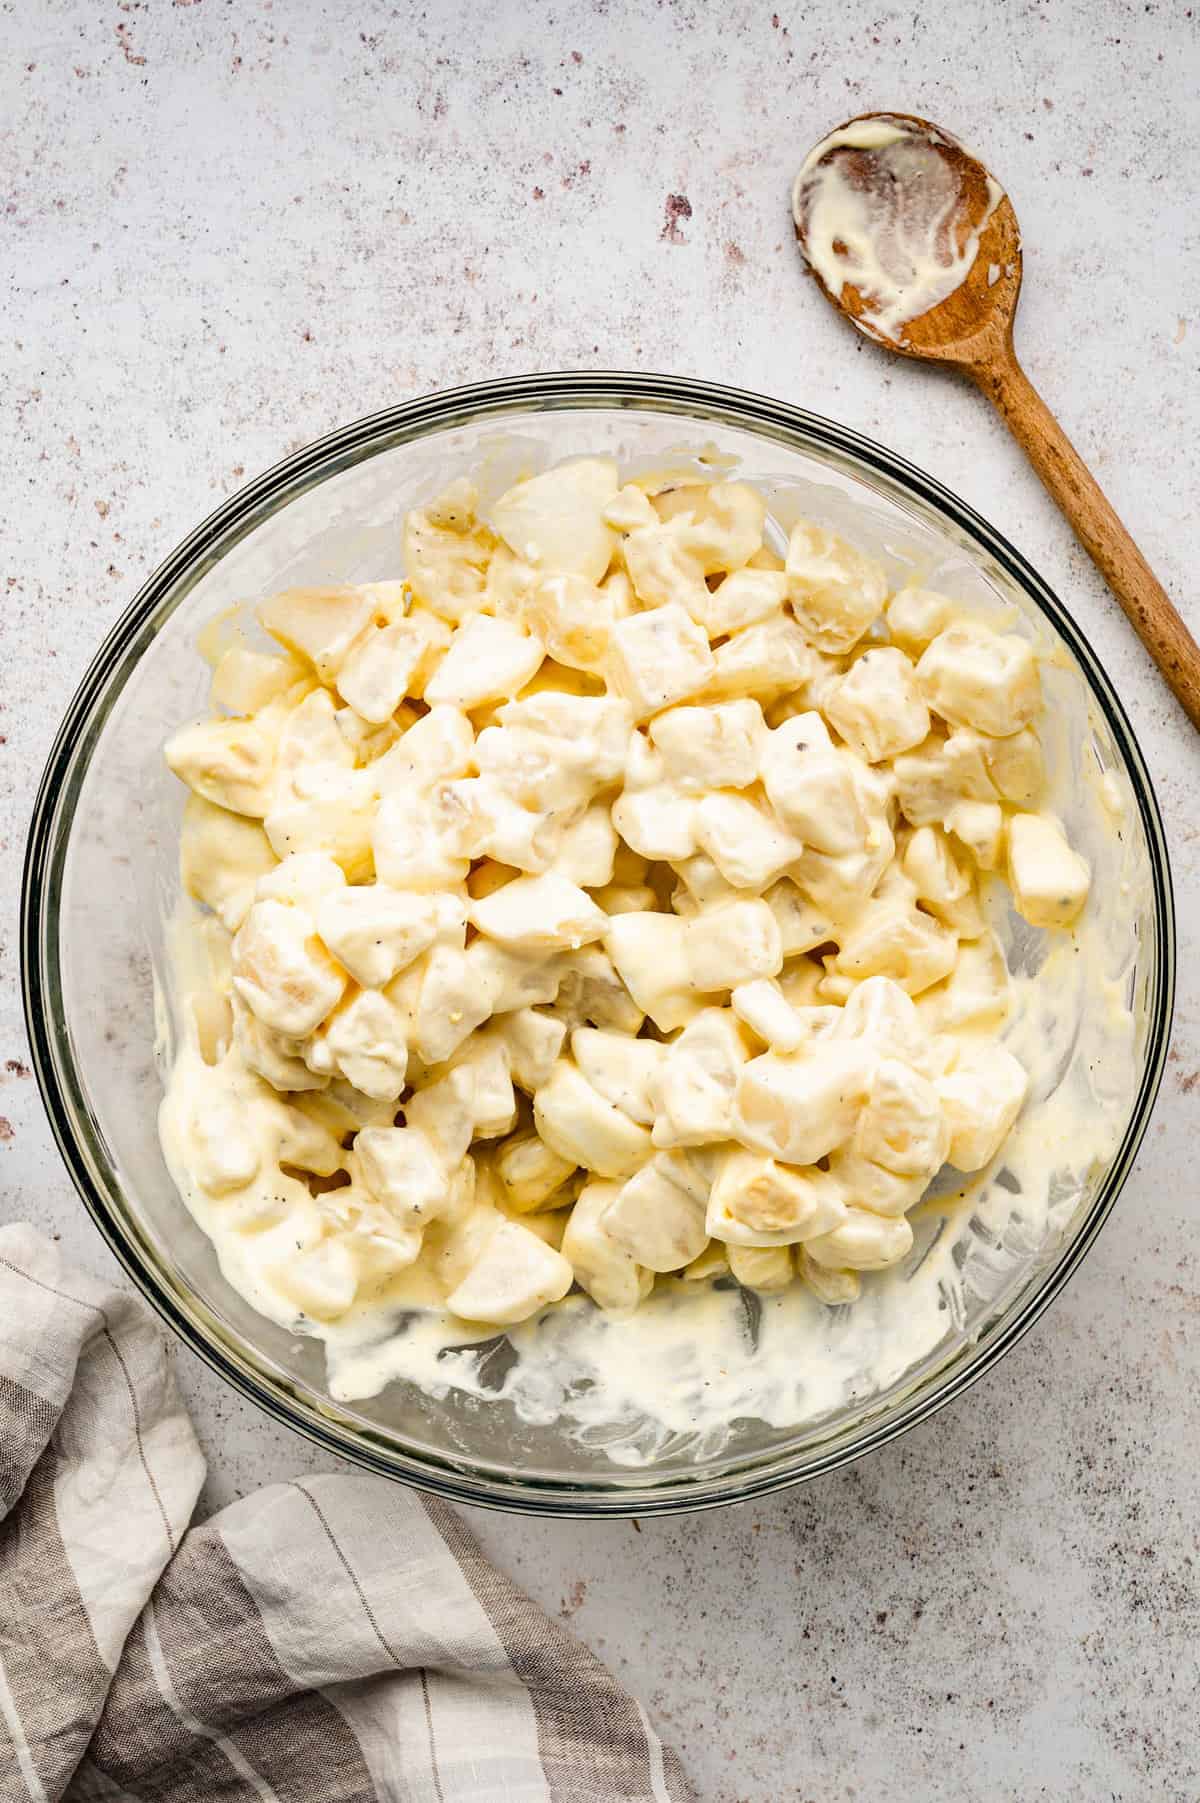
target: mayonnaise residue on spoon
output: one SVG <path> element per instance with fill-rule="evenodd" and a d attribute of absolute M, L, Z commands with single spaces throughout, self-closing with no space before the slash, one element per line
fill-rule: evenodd
<path fill-rule="evenodd" d="M 905 341 L 904 327 L 946 299 L 962 285 L 976 260 L 983 231 L 1003 197 L 1003 190 L 986 171 L 987 205 L 977 224 L 963 234 L 968 197 L 957 159 L 942 153 L 956 146 L 942 132 L 900 118 L 881 116 L 852 122 L 829 135 L 811 151 L 797 175 L 793 190 L 793 214 L 809 264 L 836 301 L 848 285 L 857 290 L 864 306 L 854 322 L 872 335 L 894 343 Z M 871 152 L 869 160 L 852 153 Z"/>

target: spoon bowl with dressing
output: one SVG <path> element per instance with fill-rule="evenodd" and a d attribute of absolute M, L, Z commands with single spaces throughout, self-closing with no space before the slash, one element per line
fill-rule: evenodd
<path fill-rule="evenodd" d="M 1011 201 L 986 167 L 949 134 L 922 117 L 898 113 L 873 113 L 852 118 L 822 139 L 806 156 L 793 186 L 792 211 L 800 247 L 824 295 L 867 337 L 902 356 L 956 366 L 971 378 L 997 409 L 1100 571 L 1192 722 L 1200 727 L 1200 647 L 1059 423 L 1027 377 L 1016 356 L 1012 333 L 1023 273 L 1019 227 Z"/>

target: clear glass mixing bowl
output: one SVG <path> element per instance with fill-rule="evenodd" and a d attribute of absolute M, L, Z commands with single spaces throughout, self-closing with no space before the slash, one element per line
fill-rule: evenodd
<path fill-rule="evenodd" d="M 1114 1203 L 1145 1129 L 1163 1068 L 1172 1008 L 1174 935 L 1168 859 L 1158 808 L 1130 723 L 1078 624 L 1001 535 L 929 477 L 845 428 L 765 398 L 696 382 L 627 374 L 562 374 L 493 382 L 402 404 L 345 428 L 289 458 L 221 506 L 154 573 L 98 652 L 58 732 L 37 800 L 27 854 L 23 933 L 27 1020 L 41 1088 L 63 1156 L 88 1210 L 127 1271 L 172 1328 L 235 1388 L 333 1453 L 453 1499 L 523 1511 L 601 1516 L 676 1511 L 745 1499 L 835 1468 L 892 1438 L 966 1389 L 1033 1323 L 1080 1262 Z M 872 1393 L 792 1428 L 738 1419 L 716 1445 L 675 1436 L 648 1467 L 629 1468 L 557 1427 L 529 1425 L 503 1400 L 482 1401 L 450 1391 L 438 1401 L 403 1383 L 354 1406 L 330 1398 L 319 1343 L 293 1337 L 256 1315 L 228 1284 L 166 1174 L 155 1130 L 163 1049 L 153 979 L 163 966 L 163 922 L 178 894 L 176 834 L 184 795 L 161 761 L 168 730 L 203 710 L 207 671 L 195 648 L 199 625 L 232 603 L 292 584 L 394 576 L 402 511 L 465 469 L 547 461 L 599 449 L 653 462 L 721 452 L 771 492 L 779 517 L 802 514 L 838 528 L 904 574 L 991 609 L 1008 602 L 1050 655 L 1050 700 L 1070 762 L 1063 811 L 1094 864 L 1095 893 L 1124 895 L 1122 924 L 1103 971 L 1133 1012 L 1134 1029 L 1114 1103 L 1120 1124 L 1113 1157 L 1056 1200 L 1053 1230 L 1036 1246 L 1026 1236 L 987 1246 L 986 1274 L 919 1360 Z M 1125 804 L 1121 832 L 1101 834 L 1082 803 L 1102 770 Z"/>

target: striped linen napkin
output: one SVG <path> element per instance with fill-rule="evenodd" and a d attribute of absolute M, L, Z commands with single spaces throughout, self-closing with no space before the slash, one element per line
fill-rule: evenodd
<path fill-rule="evenodd" d="M 489 1564 L 453 1509 L 367 1475 L 327 1475 L 269 1487 L 188 1528 L 204 1474 L 203 1459 L 174 1383 L 167 1344 L 142 1302 L 63 1269 L 57 1248 L 25 1225 L 0 1227 L 0 1798 L 2 1802 L 213 1803 L 674 1803 L 691 1795 L 679 1764 L 605 1667 Z"/>

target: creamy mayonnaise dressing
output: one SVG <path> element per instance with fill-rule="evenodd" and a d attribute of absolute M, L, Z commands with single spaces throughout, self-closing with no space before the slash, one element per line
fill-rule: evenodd
<path fill-rule="evenodd" d="M 958 168 L 937 149 L 953 142 L 937 131 L 900 118 L 877 117 L 851 123 L 829 135 L 806 157 L 793 186 L 793 213 L 808 261 L 835 300 L 848 285 L 856 289 L 864 305 L 854 323 L 879 338 L 903 342 L 905 326 L 943 301 L 963 284 L 976 260 L 983 231 L 1004 195 L 997 182 L 987 173 L 987 204 L 980 220 L 967 228 L 966 198 Z M 869 153 L 869 163 L 848 153 Z"/>

